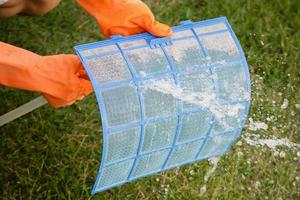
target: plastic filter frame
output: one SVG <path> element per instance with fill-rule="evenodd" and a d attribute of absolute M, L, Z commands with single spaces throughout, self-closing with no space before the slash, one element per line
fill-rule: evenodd
<path fill-rule="evenodd" d="M 76 46 L 75 49 L 83 64 L 93 85 L 100 111 L 103 131 L 103 146 L 101 162 L 96 180 L 91 194 L 94 194 L 139 178 L 186 164 L 221 155 L 229 150 L 243 128 L 250 106 L 250 96 L 251 92 L 248 66 L 243 52 L 238 40 L 225 17 L 198 22 L 184 21 L 178 26 L 173 27 L 173 37 L 158 38 L 147 33 L 127 37 L 115 36 L 108 40 Z"/>

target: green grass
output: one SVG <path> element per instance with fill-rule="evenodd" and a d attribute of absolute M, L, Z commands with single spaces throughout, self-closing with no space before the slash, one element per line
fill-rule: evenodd
<path fill-rule="evenodd" d="M 139 180 L 101 193 L 91 197 L 90 192 L 100 162 L 102 133 L 95 97 L 92 95 L 74 105 L 61 109 L 53 109 L 47 105 L 23 117 L 0 128 L 0 199 L 199 199 L 200 188 L 204 183 L 204 176 L 209 168 L 209 162 L 203 161 Z M 285 137 L 296 143 L 300 143 L 300 109 L 295 108 L 295 104 L 300 104 L 300 22 L 299 17 L 300 9 L 298 0 L 273 1 L 265 0 L 221 0 L 215 1 L 201 0 L 147 0 L 146 2 L 159 20 L 170 25 L 176 25 L 182 20 L 190 19 L 195 21 L 222 16 L 227 17 L 239 39 L 247 57 L 251 73 L 253 101 L 250 114 L 253 119 L 266 122 L 269 126 L 268 130 L 252 132 L 246 128 L 243 133 L 259 134 L 263 137 L 275 136 L 279 138 Z M 223 156 L 216 171 L 207 183 L 207 191 L 202 198 L 207 199 L 300 199 L 300 159 L 295 152 L 283 148 L 287 155 L 283 158 L 273 155 L 269 149 L 252 147 L 244 143 L 240 146 L 235 145 L 227 155 Z M 72 53 L 75 45 L 104 39 L 92 18 L 86 14 L 71 0 L 65 0 L 54 10 L 45 16 L 37 17 L 20 16 L 0 21 L 0 40 L 44 55 L 63 53 Z M 0 87 L 0 115 L 36 97 L 33 93 Z M 287 109 L 280 108 L 284 98 L 288 99 L 289 105 Z M 265 121 L 268 116 L 274 116 L 274 121 Z M 260 187 L 255 187 L 256 181 L 260 181 Z M 242 151 L 243 155 L 237 153 Z"/>

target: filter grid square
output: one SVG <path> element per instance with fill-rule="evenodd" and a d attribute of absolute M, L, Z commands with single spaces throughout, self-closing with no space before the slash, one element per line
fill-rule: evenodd
<path fill-rule="evenodd" d="M 212 114 L 211 112 L 207 110 L 202 110 L 204 111 L 193 113 L 189 115 L 184 115 L 183 118 L 182 125 L 179 136 L 178 141 L 182 142 L 203 137 L 205 137 L 208 132 L 211 125 L 210 123 L 212 118 Z"/>
<path fill-rule="evenodd" d="M 145 109 L 145 117 L 148 118 L 159 116 L 167 116 L 172 114 L 173 113 L 177 112 L 177 104 L 178 98 L 177 100 L 175 95 L 170 94 L 172 87 L 176 87 L 173 78 L 166 78 L 162 79 L 153 79 L 145 81 L 143 81 L 141 85 L 142 91 L 143 101 Z"/>
<path fill-rule="evenodd" d="M 96 83 L 99 84 L 112 82 L 124 80 L 129 80 L 131 79 L 131 75 L 129 71 L 126 63 L 123 58 L 121 54 L 117 54 L 107 55 L 105 56 L 93 58 L 89 59 L 86 61 L 92 73 Z M 114 67 L 111 66 L 116 66 Z"/>
<path fill-rule="evenodd" d="M 140 137 L 140 127 L 136 127 L 138 128 L 134 128 L 122 131 L 118 131 L 113 133 L 110 133 L 108 136 L 106 158 L 105 164 L 106 162 L 106 164 L 111 162 L 130 157 L 135 156 L 138 148 Z"/>
<path fill-rule="evenodd" d="M 179 75 L 178 78 L 183 92 L 182 96 L 183 106 L 184 109 L 202 108 L 206 108 L 210 106 L 209 105 L 215 92 L 214 90 L 214 86 L 213 79 L 208 72 L 192 72 L 194 73 L 183 74 Z"/>
<path fill-rule="evenodd" d="M 137 165 L 133 174 L 133 178 L 142 176 L 155 172 L 160 171 L 163 166 L 163 165 L 166 160 L 169 153 L 169 149 L 161 151 L 159 151 L 155 152 L 151 154 L 140 157 L 137 162 Z"/>
<path fill-rule="evenodd" d="M 129 59 L 129 60 L 136 71 L 138 75 L 138 76 L 143 77 L 153 73 L 165 72 L 169 69 L 167 60 L 166 59 L 162 50 L 158 48 L 156 49 L 142 48 L 138 48 L 140 49 L 129 50 L 131 51 L 126 51 L 126 54 Z"/>
<path fill-rule="evenodd" d="M 187 163 L 192 161 L 196 159 L 196 156 L 199 151 L 201 146 L 202 146 L 204 140 L 199 140 L 191 142 L 190 143 L 177 146 L 172 153 L 172 154 L 169 161 L 168 160 L 167 168 L 174 166 L 178 166 L 178 165 Z"/>
<path fill-rule="evenodd" d="M 134 85 L 130 84 L 130 85 L 121 86 L 115 88 L 102 91 L 101 95 L 102 95 L 103 100 L 105 108 L 107 122 L 106 122 L 109 127 L 111 127 L 124 124 L 132 123 L 140 121 L 141 116 L 140 115 L 140 106 L 139 102 L 136 88 Z"/>
<path fill-rule="evenodd" d="M 104 168 L 100 176 L 99 182 L 95 184 L 97 184 L 97 190 L 101 190 L 103 188 L 120 183 L 126 181 L 133 164 L 133 160 L 126 160 L 128 161 L 121 162 Z"/>
<path fill-rule="evenodd" d="M 214 71 L 217 87 L 218 92 L 217 90 L 218 97 L 220 102 L 226 102 L 231 101 L 237 99 L 242 99 L 247 100 L 250 96 L 249 92 L 247 91 L 246 84 L 246 78 L 245 73 L 243 69 L 243 65 L 241 63 L 237 63 L 239 64 L 226 65 L 219 67 L 215 67 Z"/>
<path fill-rule="evenodd" d="M 240 55 L 239 56 L 239 51 L 230 33 L 228 32 L 223 32 L 225 33 L 214 34 L 212 35 L 202 36 L 201 39 L 202 40 L 204 45 L 208 52 L 209 60 L 209 61 L 214 62 L 218 61 L 231 60 L 238 59 Z"/>
<path fill-rule="evenodd" d="M 176 131 L 178 120 L 178 118 L 171 118 L 173 119 L 168 119 L 156 121 L 148 124 L 147 123 L 145 127 L 144 140 L 142 150 L 144 152 L 156 150 L 167 147 L 171 145 L 174 139 Z"/>
<path fill-rule="evenodd" d="M 168 46 L 167 49 L 168 53 L 172 59 L 174 63 L 176 68 L 182 68 L 195 67 L 200 66 L 205 64 L 205 57 L 195 37 L 190 39 L 180 40 L 173 41 L 173 45 L 172 46 Z"/>

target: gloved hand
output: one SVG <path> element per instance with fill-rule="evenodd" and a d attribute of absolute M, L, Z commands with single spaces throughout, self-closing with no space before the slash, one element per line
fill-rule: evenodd
<path fill-rule="evenodd" d="M 100 28 L 105 36 L 108 37 L 115 34 L 119 34 L 125 36 L 139 33 L 148 32 L 154 35 L 159 37 L 170 36 L 172 35 L 172 29 L 168 26 L 156 21 L 151 11 L 146 4 L 141 1 L 137 0 L 77 0 L 78 4 L 80 5 L 97 20 Z"/>
<path fill-rule="evenodd" d="M 1 42 L 0 43 L 0 84 L 11 87 L 38 92 L 42 93 L 52 107 L 59 107 L 69 105 L 78 100 L 82 99 L 93 91 L 91 84 L 83 67 L 78 57 L 74 55 L 65 55 L 41 56 L 26 50 Z"/>
<path fill-rule="evenodd" d="M 37 92 L 41 92 L 48 101 L 51 106 L 58 107 L 69 105 L 78 100 L 82 99 L 93 91 L 91 84 L 82 65 L 78 57 L 74 55 L 66 55 L 40 56 L 29 51 L 0 42 L 0 84 L 15 88 L 33 91 Z M 109 36 L 115 34 L 120 34 L 125 36 L 145 32 L 147 31 L 156 36 L 170 36 L 172 32 L 171 28 L 156 21 L 150 9 L 143 3 L 137 0 L 77 0 L 80 5 L 96 18 L 99 25 L 105 36 Z"/>

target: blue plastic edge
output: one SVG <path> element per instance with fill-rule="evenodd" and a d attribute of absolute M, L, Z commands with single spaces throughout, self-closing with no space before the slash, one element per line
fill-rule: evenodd
<path fill-rule="evenodd" d="M 125 41 L 131 41 L 139 39 L 144 39 L 149 40 L 158 38 L 148 33 L 141 33 L 143 34 L 138 34 L 131 36 L 127 36 L 125 37 L 117 35 L 117 37 L 112 37 L 115 39 L 110 39 L 103 41 L 94 42 L 86 44 L 81 45 L 77 45 L 74 47 L 76 51 L 77 52 L 85 50 L 92 48 L 103 46 L 106 46 L 114 44 Z M 224 17 L 220 17 L 218 18 L 210 19 L 202 21 L 196 22 L 194 22 L 190 24 L 176 26 L 172 27 L 172 30 L 175 32 L 181 31 L 187 29 L 200 26 L 202 25 L 203 26 L 211 25 L 217 23 L 226 22 L 228 18 Z"/>

